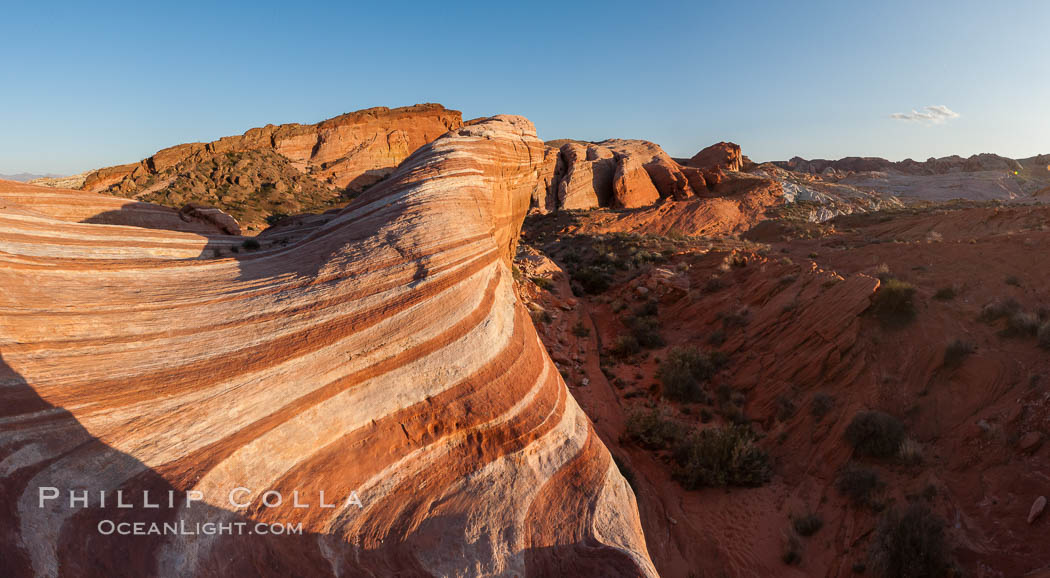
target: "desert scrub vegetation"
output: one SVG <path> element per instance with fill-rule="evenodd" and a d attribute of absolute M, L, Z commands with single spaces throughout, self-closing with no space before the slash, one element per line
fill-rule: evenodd
<path fill-rule="evenodd" d="M 1050 349 L 1050 320 L 1041 325 L 1037 333 L 1038 344 L 1044 349 Z"/>
<path fill-rule="evenodd" d="M 912 321 L 916 315 L 914 299 L 916 288 L 911 284 L 894 277 L 888 277 L 882 281 L 873 298 L 871 308 L 872 313 L 886 325 L 893 326 L 902 326 Z"/>
<path fill-rule="evenodd" d="M 552 291 L 554 287 L 554 283 L 553 280 L 544 277 L 534 276 L 529 279 L 539 288 L 546 291 Z"/>
<path fill-rule="evenodd" d="M 563 262 L 576 288 L 588 294 L 601 294 L 610 287 L 617 272 L 635 270 L 651 264 L 665 263 L 679 246 L 691 242 L 687 237 L 675 238 L 627 233 L 607 233 L 596 235 L 560 235 L 556 241 L 545 246 L 543 250 Z"/>
<path fill-rule="evenodd" d="M 676 401 L 685 402 L 701 402 L 708 400 L 703 387 L 720 368 L 723 362 L 721 356 L 713 356 L 695 347 L 673 347 L 657 369 L 656 376 L 662 383 L 662 392 L 663 396 Z"/>
<path fill-rule="evenodd" d="M 648 348 L 662 347 L 666 343 L 660 333 L 661 326 L 657 316 L 658 306 L 657 301 L 649 301 L 634 311 L 634 314 L 625 319 L 624 323 L 630 331 L 631 335 L 635 338 L 641 347 Z"/>
<path fill-rule="evenodd" d="M 807 537 L 811 536 L 820 530 L 823 525 L 823 521 L 816 513 L 809 513 L 804 515 L 796 517 L 792 520 L 794 529 L 800 536 Z"/>
<path fill-rule="evenodd" d="M 905 426 L 896 418 L 881 411 L 866 411 L 857 414 L 846 428 L 845 438 L 859 455 L 880 458 L 893 457 L 898 451 L 905 435 Z"/>
<path fill-rule="evenodd" d="M 958 292 L 954 286 L 948 286 L 940 288 L 936 291 L 933 297 L 934 299 L 942 301 L 948 301 L 956 298 Z"/>
<path fill-rule="evenodd" d="M 963 360 L 975 351 L 975 345 L 971 342 L 960 339 L 955 339 L 946 345 L 943 361 L 943 366 L 950 368 L 957 367 L 962 364 Z"/>
<path fill-rule="evenodd" d="M 813 395 L 810 404 L 810 413 L 818 423 L 834 408 L 835 401 L 833 396 L 825 392 L 818 392 Z"/>
<path fill-rule="evenodd" d="M 881 478 L 875 470 L 857 464 L 849 463 L 840 473 L 836 480 L 836 487 L 840 494 L 849 499 L 854 505 L 871 507 L 878 509 L 877 495 L 885 485 Z"/>
<path fill-rule="evenodd" d="M 575 324 L 574 324 L 571 330 L 573 335 L 579 338 L 587 338 L 590 334 L 590 329 L 584 325 L 582 321 L 579 321 Z"/>
<path fill-rule="evenodd" d="M 693 431 L 676 445 L 673 452 L 674 465 L 673 476 L 683 487 L 690 490 L 705 487 L 720 487 L 731 486 L 754 487 L 763 485 L 772 478 L 772 470 L 768 455 L 754 443 L 755 436 L 750 427 L 739 425 Z"/>
<path fill-rule="evenodd" d="M 631 357 L 641 352 L 641 347 L 637 339 L 633 335 L 625 334 L 617 337 L 609 349 L 611 354 L 616 358 L 623 360 Z"/>
<path fill-rule="evenodd" d="M 682 438 L 684 434 L 684 427 L 672 418 L 672 411 L 666 406 L 661 405 L 648 409 L 638 409 L 629 413 L 626 422 L 626 434 L 627 438 L 648 449 L 656 450 L 665 448 L 674 442 Z"/>
<path fill-rule="evenodd" d="M 877 576 L 899 578 L 942 577 L 954 574 L 954 566 L 945 532 L 945 522 L 930 511 L 928 507 L 920 503 L 913 503 L 902 511 L 894 509 L 884 514 L 875 533 L 870 553 L 871 566 Z"/>

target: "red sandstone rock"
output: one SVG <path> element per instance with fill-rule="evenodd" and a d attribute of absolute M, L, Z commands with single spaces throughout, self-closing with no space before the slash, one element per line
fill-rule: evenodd
<path fill-rule="evenodd" d="M 721 169 L 731 171 L 740 171 L 743 165 L 743 159 L 740 146 L 729 142 L 719 142 L 700 151 L 685 163 L 689 166 L 704 169 Z"/>
<path fill-rule="evenodd" d="M 104 168 L 87 174 L 82 189 L 94 192 L 116 189 L 123 194 L 129 194 L 139 187 L 134 180 L 163 172 L 196 155 L 261 150 L 273 150 L 286 157 L 300 170 L 333 187 L 359 191 L 381 179 L 417 148 L 462 125 L 461 113 L 435 104 L 423 104 L 393 109 L 378 107 L 345 114 L 313 125 L 292 124 L 254 128 L 241 135 L 224 137 L 210 143 L 189 143 L 164 149 L 139 163 Z"/>
<path fill-rule="evenodd" d="M 596 143 L 566 142 L 561 145 L 560 169 L 556 170 L 557 190 L 558 208 L 573 209 L 589 209 L 612 206 L 648 206 L 663 196 L 683 200 L 694 195 L 688 179 L 681 169 L 659 146 L 647 141 L 613 139 Z M 620 204 L 615 186 L 619 186 L 628 204 Z M 625 178 L 617 185 L 618 168 Z M 643 168 L 645 175 L 636 169 Z M 647 175 L 650 184 L 644 183 Z"/>
<path fill-rule="evenodd" d="M 184 206 L 179 212 L 180 217 L 185 221 L 198 220 L 207 222 L 218 228 L 225 233 L 231 235 L 240 235 L 241 231 L 240 227 L 236 220 L 231 216 L 216 208 L 195 203 L 191 203 Z"/>
<path fill-rule="evenodd" d="M 151 575 L 159 569 L 172 576 L 350 576 L 383 575 L 657 576 L 649 558 L 633 493 L 546 352 L 514 288 L 510 260 L 545 151 L 530 122 L 519 117 L 496 117 L 451 131 L 407 158 L 389 178 L 298 240 L 211 258 L 206 250 L 239 245 L 239 238 L 60 221 L 119 200 L 74 190 L 75 195 L 0 194 L 0 309 L 6 313 L 0 328 L 0 465 L 2 575 Z M 156 523 L 301 524 L 301 535 L 147 535 L 124 541 L 97 534 L 100 521 Z M 38 487 L 110 492 L 107 505 L 73 510 L 59 500 L 38 507 Z M 175 507 L 117 509 L 116 490 L 139 503 L 175 496 Z M 263 492 L 280 492 L 282 506 L 261 507 Z M 227 498 L 237 489 L 253 506 L 241 508 Z M 185 492 L 201 492 L 189 507 Z"/>
<path fill-rule="evenodd" d="M 617 161 L 613 184 L 614 193 L 611 205 L 617 208 L 637 208 L 651 205 L 660 199 L 660 195 L 639 159 L 628 156 L 621 156 Z"/>

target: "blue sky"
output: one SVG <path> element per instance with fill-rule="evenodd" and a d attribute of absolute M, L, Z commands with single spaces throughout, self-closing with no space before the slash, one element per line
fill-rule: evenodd
<path fill-rule="evenodd" d="M 661 144 L 672 156 L 688 156 L 717 140 L 737 141 L 754 160 L 868 155 L 895 159 L 991 152 L 1017 157 L 1050 152 L 1050 3 L 1035 0 L 1015 2 L 721 2 L 324 2 L 320 3 L 232 2 L 6 2 L 0 46 L 0 174 L 23 171 L 68 173 L 137 160 L 174 143 L 210 140 L 269 123 L 312 122 L 360 108 L 438 102 L 472 117 L 501 113 L 523 114 L 535 123 L 542 138 L 644 138 Z M 928 106 L 943 106 L 959 116 L 909 120 L 890 115 L 926 114 Z"/>

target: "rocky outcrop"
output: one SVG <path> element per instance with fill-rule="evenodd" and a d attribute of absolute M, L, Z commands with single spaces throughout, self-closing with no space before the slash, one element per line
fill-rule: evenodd
<path fill-rule="evenodd" d="M 699 169 L 731 171 L 740 171 L 743 166 L 743 157 L 740 146 L 730 142 L 719 142 L 702 150 L 688 160 L 685 165 Z"/>
<path fill-rule="evenodd" d="M 705 187 L 703 176 L 696 170 L 681 166 L 672 159 L 656 144 L 639 140 L 612 139 L 594 143 L 575 141 L 550 141 L 548 151 L 557 150 L 554 168 L 543 173 L 553 176 L 552 180 L 541 179 L 541 183 L 549 183 L 545 194 L 538 189 L 533 196 L 533 204 L 539 211 L 586 209 L 604 207 L 633 208 L 651 205 L 661 198 L 687 199 L 695 195 L 693 186 Z"/>
<path fill-rule="evenodd" d="M 181 208 L 178 215 L 185 221 L 192 221 L 196 220 L 206 222 L 216 227 L 225 234 L 232 235 L 240 235 L 241 231 L 240 226 L 234 218 L 218 209 L 197 203 L 190 203 Z"/>
<path fill-rule="evenodd" d="M 292 124 L 269 125 L 207 143 L 189 143 L 167 148 L 140 162 L 100 169 L 87 174 L 82 185 L 83 190 L 140 198 L 143 194 L 163 197 L 150 200 L 177 207 L 188 201 L 205 201 L 229 212 L 244 205 L 243 200 L 223 200 L 229 187 L 251 185 L 256 192 L 265 187 L 302 197 L 304 187 L 313 191 L 324 190 L 329 198 L 339 199 L 339 192 L 358 193 L 381 180 L 416 149 L 463 124 L 460 112 L 446 109 L 437 103 L 394 108 L 378 107 L 346 114 L 311 125 Z M 215 166 L 239 161 L 244 157 L 271 162 L 255 172 L 288 172 L 278 165 L 286 163 L 292 174 L 257 183 L 238 183 L 232 179 L 251 175 L 215 173 Z M 325 207 L 302 206 L 298 207 L 268 207 L 265 215 L 317 209 Z M 205 193 L 217 197 L 217 201 L 186 197 Z M 234 215 L 245 221 L 260 221 L 262 217 Z M 250 202 L 246 206 L 257 209 L 270 203 L 266 202 Z M 182 197 L 170 204 L 164 196 L 169 194 Z"/>
<path fill-rule="evenodd" d="M 546 154 L 530 123 L 519 117 L 495 117 L 448 133 L 409 156 L 392 175 L 300 240 L 213 258 L 205 250 L 240 238 L 67 222 L 52 215 L 82 212 L 95 196 L 79 192 L 84 207 L 40 210 L 32 194 L 0 203 L 0 309 L 6 312 L 0 328 L 0 426 L 1 575 L 340 576 L 389 575 L 655 576 L 643 538 L 634 495 L 542 346 L 525 307 L 516 299 L 509 260 Z M 106 521 L 196 527 L 205 523 L 245 524 L 244 535 L 191 533 L 126 537 L 104 534 Z M 90 507 L 69 507 L 69 491 L 89 490 Z M 301 533 L 251 532 L 260 524 L 299 527 Z M 40 488 L 55 488 L 61 497 L 40 502 Z M 116 507 L 117 491 L 138 507 Z M 204 259 L 185 259 L 194 250 Z"/>
<path fill-rule="evenodd" d="M 639 159 L 628 156 L 621 156 L 617 161 L 613 181 L 613 191 L 612 206 L 616 208 L 637 208 L 651 205 L 660 199 L 659 192 Z"/>
<path fill-rule="evenodd" d="M 1031 171 L 1036 174 L 1048 171 L 1047 166 L 1050 155 L 1042 155 L 1021 159 L 1013 159 L 994 154 L 984 153 L 963 157 L 955 155 L 937 158 L 931 157 L 924 161 L 916 161 L 911 159 L 895 162 L 880 157 L 846 157 L 837 160 L 817 159 L 809 160 L 799 157 L 794 157 L 788 161 L 778 161 L 776 165 L 792 171 L 813 174 L 875 172 L 889 172 L 910 175 L 942 175 L 952 173 L 966 173 L 990 171 Z"/>

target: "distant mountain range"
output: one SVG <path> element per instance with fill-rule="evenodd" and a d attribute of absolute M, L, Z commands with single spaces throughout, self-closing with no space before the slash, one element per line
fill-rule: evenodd
<path fill-rule="evenodd" d="M 44 178 L 60 178 L 66 175 L 52 174 L 51 173 L 45 174 L 21 173 L 17 173 L 15 174 L 0 174 L 0 179 L 17 181 L 20 182 L 28 182 L 32 180 Z"/>

